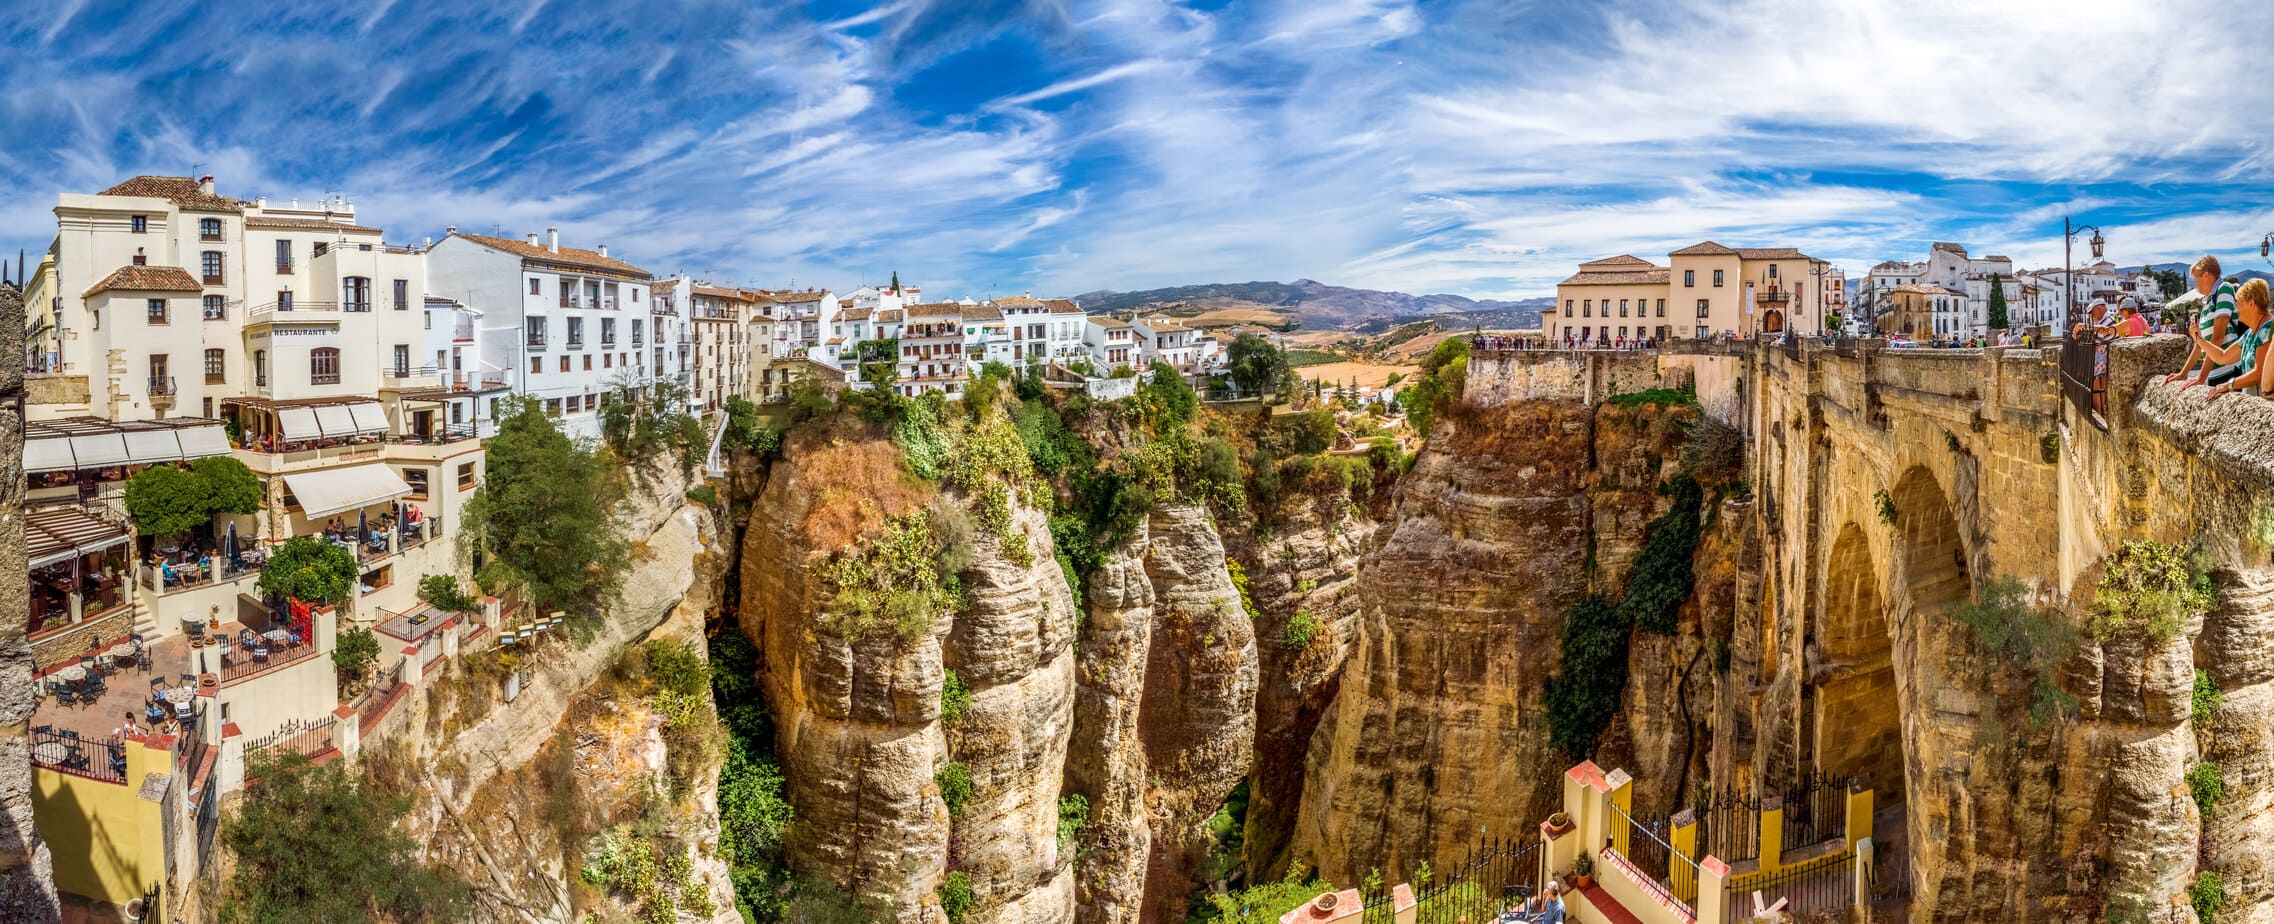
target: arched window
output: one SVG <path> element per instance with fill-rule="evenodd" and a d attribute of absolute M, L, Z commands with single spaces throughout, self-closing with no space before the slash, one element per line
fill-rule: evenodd
<path fill-rule="evenodd" d="M 339 362 L 340 358 L 340 349 L 330 347 L 321 347 L 311 350 L 311 383 L 318 385 L 338 384 L 340 380 Z"/>

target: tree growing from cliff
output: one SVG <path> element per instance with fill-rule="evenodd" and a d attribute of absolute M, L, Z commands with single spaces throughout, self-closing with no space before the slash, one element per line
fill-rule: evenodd
<path fill-rule="evenodd" d="M 1989 293 L 1986 324 L 1988 328 L 1994 330 L 2004 330 L 2008 328 L 2008 308 L 2003 285 L 2002 274 L 1993 273 L 1989 280 Z"/>
<path fill-rule="evenodd" d="M 420 845 L 396 825 L 410 809 L 409 797 L 388 795 L 350 776 L 344 761 L 312 767 L 304 756 L 288 754 L 281 758 L 263 761 L 253 770 L 260 783 L 232 820 L 223 823 L 220 839 L 235 856 L 234 872 L 226 885 L 219 918 L 223 922 L 340 921 L 452 921 L 469 919 L 468 886 L 448 869 L 419 862 Z"/>
<path fill-rule="evenodd" d="M 1432 352 L 1422 360 L 1420 376 L 1412 385 L 1399 393 L 1398 399 L 1416 433 L 1426 440 L 1438 411 L 1462 398 L 1471 340 L 1463 337 L 1453 337 L 1440 342 Z"/>
<path fill-rule="evenodd" d="M 508 402 L 496 436 L 488 444 L 488 481 L 465 506 L 460 554 L 484 553 L 490 558 L 479 574 L 485 587 L 522 587 L 535 610 L 585 609 L 597 606 L 615 591 L 628 560 L 628 544 L 618 536 L 609 512 L 616 492 L 605 469 L 590 451 L 579 447 L 557 428 L 534 397 L 523 396 Z"/>
<path fill-rule="evenodd" d="M 1293 381 L 1293 373 L 1287 357 L 1283 351 L 1258 334 L 1241 332 L 1227 349 L 1228 372 L 1233 383 L 1246 393 L 1268 395 L 1277 394 Z"/>

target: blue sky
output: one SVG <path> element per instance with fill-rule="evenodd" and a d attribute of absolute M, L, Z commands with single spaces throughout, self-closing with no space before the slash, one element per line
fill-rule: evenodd
<path fill-rule="evenodd" d="M 904 0 L 882 4 L 566 3 L 181 4 L 83 2 L 14 15 L 0 62 L 0 247 L 42 249 L 52 236 L 55 194 L 94 191 L 135 173 L 215 173 L 224 194 L 306 200 L 338 191 L 393 240 L 415 241 L 449 226 L 517 235 L 551 226 L 661 273 L 681 270 L 733 283 L 851 286 L 899 272 L 934 295 L 1059 294 L 1213 281 L 1310 277 L 1339 284 L 1492 297 L 1545 294 L 1577 261 L 1625 251 L 1654 257 L 1693 241 L 1799 246 L 1855 270 L 1950 239 L 2034 265 L 2057 265 L 2064 213 L 2105 226 L 2112 259 L 2126 263 L 2220 253 L 2230 266 L 2269 269 L 2255 245 L 2273 226 L 2274 3 L 1703 0 L 1571 2 Z"/>

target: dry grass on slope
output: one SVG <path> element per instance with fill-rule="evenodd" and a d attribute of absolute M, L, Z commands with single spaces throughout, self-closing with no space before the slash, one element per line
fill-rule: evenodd
<path fill-rule="evenodd" d="M 926 505 L 935 491 L 905 470 L 900 449 L 887 437 L 856 421 L 841 418 L 795 431 L 785 453 L 786 463 L 775 470 L 790 474 L 787 496 L 794 499 L 812 498 L 797 517 L 799 535 L 809 549 L 827 551 L 848 547 L 871 527 L 886 518 L 903 516 Z"/>

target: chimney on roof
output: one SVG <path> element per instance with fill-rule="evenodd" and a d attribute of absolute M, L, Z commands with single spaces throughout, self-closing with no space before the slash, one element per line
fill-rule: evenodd
<path fill-rule="evenodd" d="M 265 209 L 267 206 L 267 197 L 262 196 L 256 197 L 255 204 L 257 209 Z"/>
<path fill-rule="evenodd" d="M 608 257 L 608 246 L 604 243 L 596 245 L 596 251 L 599 256 L 604 257 Z"/>
<path fill-rule="evenodd" d="M 559 254 L 558 231 L 557 227 L 547 228 L 547 250 L 552 253 Z"/>
<path fill-rule="evenodd" d="M 452 236 L 456 235 L 458 230 L 456 226 L 446 226 L 446 236 Z"/>
<path fill-rule="evenodd" d="M 528 233 L 527 243 L 533 246 L 540 244 L 540 238 L 539 234 L 535 232 Z"/>
<path fill-rule="evenodd" d="M 211 174 L 207 174 L 200 177 L 198 184 L 200 192 L 209 195 L 214 194 L 214 178 Z"/>

